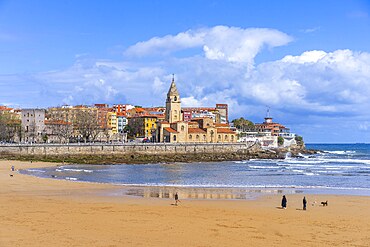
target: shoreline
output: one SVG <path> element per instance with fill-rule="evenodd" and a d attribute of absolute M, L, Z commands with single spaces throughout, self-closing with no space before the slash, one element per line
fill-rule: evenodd
<path fill-rule="evenodd" d="M 170 198 L 164 198 L 121 196 L 110 196 L 105 194 L 106 190 L 117 189 L 117 186 L 104 184 L 71 182 L 66 180 L 46 179 L 16 173 L 13 177 L 9 177 L 11 164 L 17 168 L 38 168 L 48 166 L 55 166 L 55 163 L 0 161 L 0 217 L 1 221 L 0 246 L 155 246 L 228 246 L 232 247 L 243 246 L 247 243 L 252 246 L 297 246 L 304 242 L 305 246 L 334 246 L 366 246 L 370 241 L 368 234 L 370 227 L 370 198 L 365 196 L 315 195 L 305 195 L 308 201 L 308 211 L 302 211 L 302 194 L 287 194 L 288 207 L 285 211 L 280 209 L 281 195 L 264 195 L 252 200 L 215 200 L 211 199 L 199 200 L 180 198 L 179 206 L 173 206 L 174 200 Z M 326 207 L 321 206 L 320 202 L 327 200 L 330 204 Z"/>

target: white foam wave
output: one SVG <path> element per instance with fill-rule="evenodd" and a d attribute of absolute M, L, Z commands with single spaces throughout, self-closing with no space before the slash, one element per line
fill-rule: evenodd
<path fill-rule="evenodd" d="M 320 175 L 315 173 L 310 172 L 306 172 L 302 174 L 309 176 L 313 176 Z"/>
<path fill-rule="evenodd" d="M 282 161 L 278 161 L 280 165 L 281 164 L 287 164 L 291 165 L 292 164 L 296 165 L 303 164 L 307 164 L 318 165 L 328 163 L 342 163 L 357 164 L 361 164 L 370 165 L 370 160 L 360 159 L 343 159 L 323 158 L 316 158 L 314 159 L 307 159 L 309 160 L 303 159 L 286 159 Z M 340 166 L 343 167 L 345 166 Z"/>
<path fill-rule="evenodd" d="M 69 168 L 65 168 L 62 170 L 67 171 L 80 172 L 84 170 L 82 169 L 77 169 Z"/>
<path fill-rule="evenodd" d="M 296 164 L 312 164 L 325 163 L 329 162 L 325 159 L 318 159 L 302 160 L 296 159 L 292 159 L 290 160 L 285 160 L 281 163 Z"/>
<path fill-rule="evenodd" d="M 281 167 L 277 166 L 250 166 L 252 165 L 248 166 L 253 169 L 277 169 Z"/>
<path fill-rule="evenodd" d="M 68 168 L 65 168 L 61 169 L 56 169 L 56 171 L 61 172 L 67 171 L 68 172 L 82 172 L 91 173 L 94 171 L 92 170 L 82 169 Z"/>
<path fill-rule="evenodd" d="M 286 168 L 293 167 L 314 167 L 314 165 L 304 164 L 288 164 L 290 165 Z"/>
<path fill-rule="evenodd" d="M 354 154 L 357 152 L 355 151 L 349 150 L 345 151 L 342 150 L 338 151 L 324 151 L 324 152 L 332 154 L 337 154 L 341 155 L 350 154 Z"/>
<path fill-rule="evenodd" d="M 370 165 L 370 160 L 354 159 L 324 159 L 328 161 L 328 162 L 335 163 L 348 163 L 365 164 Z"/>
<path fill-rule="evenodd" d="M 338 174 L 342 174 L 343 172 L 342 171 L 328 170 L 316 170 L 318 171 L 314 171 L 318 173 L 331 174 L 335 174 L 333 173 Z"/>
<path fill-rule="evenodd" d="M 299 173 L 303 173 L 305 171 L 302 170 L 298 170 L 294 169 L 291 171 Z"/>
<path fill-rule="evenodd" d="M 234 161 L 234 163 L 239 164 L 244 164 L 250 162 L 246 160 L 242 160 L 244 161 Z"/>
<path fill-rule="evenodd" d="M 79 178 L 72 177 L 67 177 L 65 178 L 66 180 L 77 181 L 78 179 Z"/>
<path fill-rule="evenodd" d="M 44 173 L 45 171 L 44 170 L 34 169 L 28 169 L 28 171 L 33 172 L 37 172 Z"/>

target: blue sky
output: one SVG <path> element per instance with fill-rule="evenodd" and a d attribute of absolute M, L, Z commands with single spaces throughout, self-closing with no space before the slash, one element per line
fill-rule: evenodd
<path fill-rule="evenodd" d="M 126 103 L 148 106 L 164 105 L 165 96 L 174 72 L 184 106 L 212 106 L 216 103 L 229 103 L 231 119 L 242 116 L 255 122 L 262 122 L 268 105 L 275 120 L 286 125 L 296 132 L 304 136 L 306 142 L 370 142 L 370 1 L 364 1 L 211 1 L 56 1 L 0 1 L 0 103 L 16 107 L 45 107 L 65 104 Z"/>

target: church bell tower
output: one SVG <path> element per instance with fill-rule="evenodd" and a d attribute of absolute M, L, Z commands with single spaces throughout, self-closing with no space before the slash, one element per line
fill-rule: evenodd
<path fill-rule="evenodd" d="M 173 123 L 178 121 L 182 121 L 181 105 L 180 96 L 176 87 L 175 81 L 174 78 L 174 74 L 173 76 L 171 84 L 171 85 L 167 94 L 166 105 L 166 121 L 170 123 Z"/>

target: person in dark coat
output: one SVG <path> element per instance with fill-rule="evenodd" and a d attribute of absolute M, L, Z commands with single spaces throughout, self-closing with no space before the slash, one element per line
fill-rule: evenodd
<path fill-rule="evenodd" d="M 284 194 L 282 200 L 281 205 L 283 209 L 286 209 L 287 205 L 287 200 L 285 195 Z"/>
<path fill-rule="evenodd" d="M 306 210 L 307 201 L 305 197 L 303 199 L 303 210 Z"/>
<path fill-rule="evenodd" d="M 174 197 L 175 201 L 175 204 L 177 207 L 178 203 L 179 202 L 181 201 L 179 200 L 177 192 L 176 192 Z"/>

